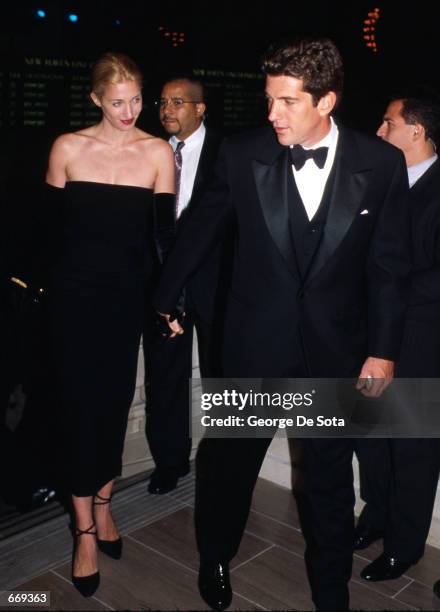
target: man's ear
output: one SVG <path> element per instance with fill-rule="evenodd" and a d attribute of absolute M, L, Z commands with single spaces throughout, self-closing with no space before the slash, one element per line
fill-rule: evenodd
<path fill-rule="evenodd" d="M 418 123 L 417 122 L 414 126 L 413 136 L 413 140 L 425 139 L 425 130 L 422 124 Z"/>
<path fill-rule="evenodd" d="M 102 107 L 101 102 L 99 98 L 96 94 L 95 92 L 91 92 L 90 95 L 90 97 L 95 105 L 99 107 Z"/>
<path fill-rule="evenodd" d="M 196 111 L 197 115 L 202 117 L 205 112 L 206 108 L 206 105 L 202 102 L 196 104 Z"/>
<path fill-rule="evenodd" d="M 317 107 L 321 115 L 329 115 L 335 106 L 337 99 L 336 92 L 330 91 L 321 97 L 318 103 Z"/>

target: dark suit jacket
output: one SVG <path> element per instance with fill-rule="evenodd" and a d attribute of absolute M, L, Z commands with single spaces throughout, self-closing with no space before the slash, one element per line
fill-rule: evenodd
<path fill-rule="evenodd" d="M 225 239 L 213 249 L 209 256 L 190 279 L 186 287 L 187 307 L 193 308 L 207 322 L 211 324 L 220 308 L 220 303 L 226 299 L 222 296 L 226 293 L 230 273 L 229 254 L 231 249 L 229 240 Z M 178 225 L 178 235 L 182 232 L 192 212 L 196 210 L 209 183 L 213 177 L 215 164 L 223 137 L 219 133 L 207 128 L 196 173 L 191 199 L 187 207 L 181 214 Z"/>
<path fill-rule="evenodd" d="M 410 296 L 406 319 L 404 338 L 396 374 L 403 377 L 440 377 L 440 159 L 435 162 L 410 189 L 409 195 L 413 252 L 413 269 Z"/>
<path fill-rule="evenodd" d="M 184 280 L 199 265 L 224 226 L 235 216 L 237 221 L 237 237 L 224 340 L 224 372 L 226 376 L 247 377 L 280 377 L 292 375 L 291 367 L 300 337 L 309 376 L 356 376 L 367 355 L 396 360 L 400 350 L 410 268 L 407 172 L 401 152 L 381 141 L 341 128 L 335 160 L 335 176 L 323 237 L 305 279 L 300 279 L 296 268 L 288 219 L 287 181 L 292 180 L 288 149 L 279 144 L 271 128 L 264 128 L 226 140 L 219 155 L 216 180 L 181 235 L 168 261 L 157 290 L 155 302 L 159 311 L 168 312 L 173 308 Z"/>

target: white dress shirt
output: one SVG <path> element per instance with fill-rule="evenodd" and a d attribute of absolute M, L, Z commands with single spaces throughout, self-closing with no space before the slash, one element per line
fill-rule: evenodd
<path fill-rule="evenodd" d="M 318 209 L 323 196 L 325 186 L 333 165 L 339 133 L 336 125 L 331 117 L 331 125 L 329 133 L 321 140 L 311 147 L 302 147 L 305 149 L 316 149 L 323 146 L 328 147 L 328 151 L 325 166 L 320 170 L 313 159 L 307 159 L 302 168 L 297 171 L 292 164 L 292 169 L 297 187 L 310 221 L 313 217 Z"/>
<path fill-rule="evenodd" d="M 196 174 L 201 152 L 206 132 L 206 128 L 202 122 L 198 129 L 192 134 L 184 140 L 184 145 L 181 150 L 182 158 L 182 168 L 180 180 L 180 192 L 178 195 L 178 203 L 177 218 L 187 206 L 191 198 Z M 168 140 L 175 152 L 179 140 L 174 135 Z"/>
<path fill-rule="evenodd" d="M 420 163 L 407 167 L 409 184 L 410 188 L 414 185 L 436 160 L 438 157 L 435 153 L 435 155 L 427 159 Z"/>

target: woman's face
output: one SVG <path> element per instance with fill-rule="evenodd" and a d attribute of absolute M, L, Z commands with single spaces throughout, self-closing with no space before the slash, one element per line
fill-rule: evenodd
<path fill-rule="evenodd" d="M 115 84 L 108 84 L 99 98 L 94 92 L 91 95 L 93 101 L 102 111 L 105 119 L 114 127 L 120 130 L 127 131 L 133 127 L 142 109 L 142 98 L 141 89 L 138 83 L 132 79 Z"/>

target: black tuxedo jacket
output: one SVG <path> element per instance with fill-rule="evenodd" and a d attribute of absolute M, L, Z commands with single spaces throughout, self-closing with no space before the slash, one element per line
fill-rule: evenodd
<path fill-rule="evenodd" d="M 419 318 L 424 320 L 428 318 L 438 321 L 440 320 L 440 161 L 438 158 L 409 191 L 413 253 L 413 270 L 412 283 L 408 313 L 408 318 L 413 319 Z"/>
<path fill-rule="evenodd" d="M 229 250 L 227 246 L 228 241 L 224 241 L 217 245 L 189 281 L 186 288 L 187 306 L 194 308 L 202 319 L 211 324 L 215 317 L 217 301 L 222 300 L 222 295 L 227 291 L 228 271 L 230 277 L 230 268 L 227 264 Z M 209 183 L 213 177 L 215 164 L 223 136 L 207 127 L 195 178 L 190 202 L 180 216 L 178 224 L 178 235 L 182 232 L 192 212 L 196 210 Z"/>
<path fill-rule="evenodd" d="M 410 190 L 409 194 L 413 256 L 413 267 L 411 288 L 405 326 L 403 345 L 396 372 L 399 377 L 440 377 L 440 160 L 438 160 L 423 174 Z"/>
<path fill-rule="evenodd" d="M 159 311 L 168 312 L 173 308 L 186 278 L 198 267 L 233 217 L 237 223 L 237 239 L 227 311 L 224 344 L 224 375 L 240 377 L 280 377 L 297 375 L 295 365 L 301 352 L 308 375 L 320 377 L 357 376 L 364 360 L 369 356 L 397 359 L 400 349 L 407 295 L 410 263 L 407 172 L 401 152 L 380 140 L 341 128 L 334 165 L 334 179 L 326 223 L 321 241 L 305 279 L 300 278 L 296 268 L 288 216 L 287 186 L 292 177 L 288 148 L 279 144 L 271 128 L 265 128 L 226 140 L 220 151 L 215 181 L 179 238 L 166 264 L 154 301 Z"/>

